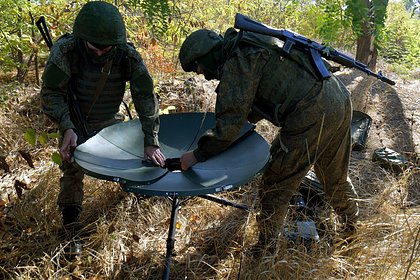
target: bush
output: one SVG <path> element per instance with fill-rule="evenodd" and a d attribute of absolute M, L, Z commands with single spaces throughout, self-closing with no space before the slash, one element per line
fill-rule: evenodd
<path fill-rule="evenodd" d="M 403 3 L 390 3 L 388 9 L 388 17 L 385 28 L 385 36 L 383 41 L 381 44 L 381 54 L 391 65 L 393 69 L 401 74 L 407 74 L 420 67 L 420 33 L 417 31 L 420 30 L 420 20 L 412 16 L 410 12 L 406 10 Z"/>

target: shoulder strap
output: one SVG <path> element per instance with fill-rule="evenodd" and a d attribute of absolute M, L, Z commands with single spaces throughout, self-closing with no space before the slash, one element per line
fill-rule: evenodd
<path fill-rule="evenodd" d="M 88 112 L 86 116 L 87 121 L 88 120 L 90 113 L 97 100 L 101 93 L 103 89 L 107 79 L 110 74 L 112 66 L 113 59 L 108 59 L 103 67 L 101 71 L 101 75 L 97 83 L 95 91 L 95 96 L 93 101 L 92 102 Z"/>

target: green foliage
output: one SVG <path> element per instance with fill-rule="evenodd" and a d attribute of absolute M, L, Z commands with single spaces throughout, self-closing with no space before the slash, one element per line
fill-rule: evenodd
<path fill-rule="evenodd" d="M 372 0 L 373 7 L 373 11 L 375 27 L 376 30 L 380 30 L 385 26 L 386 16 L 387 12 L 388 0 Z"/>
<path fill-rule="evenodd" d="M 43 52 L 39 47 L 42 43 L 41 37 L 34 24 L 41 15 L 45 15 L 51 31 L 53 39 L 57 39 L 57 34 L 61 35 L 63 31 L 67 32 L 71 30 L 68 23 L 74 18 L 71 16 L 71 20 L 64 15 L 71 15 L 71 11 L 77 7 L 74 2 L 68 3 L 68 1 L 58 0 L 53 2 L 44 0 L 40 1 L 16 0 L 2 0 L 0 3 L 0 16 L 2 20 L 0 22 L 0 67 L 3 72 L 17 72 L 16 75 L 19 80 L 24 80 L 29 68 L 33 63 L 34 58 L 39 52 L 45 60 L 49 51 L 46 47 Z"/>
<path fill-rule="evenodd" d="M 29 1 L 21 0 L 14 1 L 0 1 L 0 18 L 2 19 L 0 22 L 0 63 L 5 72 L 16 70 L 21 72 L 25 72 L 28 66 L 22 56 L 23 53 L 27 53 L 32 54 L 34 45 L 31 38 L 31 27 L 29 13 L 31 12 L 31 8 Z"/>
<path fill-rule="evenodd" d="M 24 134 L 24 138 L 31 146 L 35 146 L 36 144 L 36 133 L 34 129 L 32 128 L 28 128 Z"/>
<path fill-rule="evenodd" d="M 323 38 L 323 43 L 336 47 L 350 49 L 354 46 L 355 38 L 354 34 L 351 32 L 352 18 L 348 16 L 346 8 L 344 1 L 340 0 L 334 0 L 332 1 L 323 1 L 318 4 L 319 11 L 316 13 L 319 15 L 316 19 L 317 25 L 317 31 L 320 37 Z"/>
<path fill-rule="evenodd" d="M 55 132 L 53 133 L 48 133 L 44 131 L 38 134 L 36 132 L 33 128 L 28 128 L 24 134 L 24 138 L 30 145 L 34 147 L 37 143 L 38 142 L 43 145 L 48 144 L 46 143 L 50 140 L 62 138 L 60 134 Z"/>
<path fill-rule="evenodd" d="M 392 3 L 392 7 L 408 5 L 409 11 L 399 9 L 400 16 L 398 20 L 394 10 L 386 9 L 389 0 L 371 0 L 368 8 L 365 0 L 299 0 L 277 1 L 257 0 L 253 1 L 233 0 L 214 0 L 210 1 L 194 0 L 173 1 L 163 0 L 135 0 L 117 1 L 107 0 L 107 2 L 118 4 L 127 26 L 129 38 L 137 47 L 143 48 L 142 52 L 147 64 L 151 66 L 153 74 L 160 70 L 166 73 L 174 72 L 177 68 L 179 47 L 187 35 L 199 28 L 208 28 L 220 33 L 233 26 L 235 13 L 239 12 L 277 28 L 286 28 L 339 49 L 354 50 L 357 35 L 362 31 L 362 25 L 368 21 L 371 31 L 375 31 L 376 40 L 383 49 L 381 53 L 390 61 L 403 57 L 404 63 L 418 63 L 418 43 L 415 30 L 419 26 L 411 20 L 418 20 L 418 16 L 410 19 L 416 4 L 414 0 L 406 0 L 399 4 Z M 40 16 L 44 14 L 54 42 L 64 33 L 71 32 L 75 16 L 86 1 L 82 0 L 69 1 L 63 0 L 48 1 L 44 0 L 33 1 L 21 0 L 2 0 L 0 4 L 0 15 L 3 19 L 0 23 L 0 67 L 3 72 L 18 71 L 25 74 L 33 61 L 30 61 L 34 55 L 40 55 L 42 65 L 45 61 L 49 51 L 44 44 L 38 31 L 32 23 L 32 19 L 36 21 Z M 391 13 L 393 14 L 391 20 L 386 17 Z"/>
<path fill-rule="evenodd" d="M 58 152 L 54 152 L 51 157 L 52 157 L 53 162 L 60 166 L 61 166 L 63 161 L 62 160 L 61 156 Z"/>
<path fill-rule="evenodd" d="M 42 145 L 47 145 L 50 140 L 57 139 L 61 138 L 61 135 L 58 133 L 48 133 L 44 131 L 43 131 L 38 134 L 36 132 L 33 128 L 28 128 L 24 134 L 23 136 L 27 143 L 28 143 L 32 146 L 35 147 L 38 142 Z M 62 163 L 62 160 L 60 155 L 58 152 L 54 152 L 51 156 L 53 162 L 59 165 L 63 164 Z"/>
<path fill-rule="evenodd" d="M 351 18 L 353 31 L 359 36 L 363 33 L 363 25 L 364 23 L 368 23 L 369 17 L 369 7 L 365 5 L 365 0 L 346 0 L 346 13 L 349 18 Z"/>
<path fill-rule="evenodd" d="M 161 36 L 165 34 L 168 28 L 168 22 L 170 18 L 171 12 L 169 5 L 167 0 L 127 0 L 126 5 L 132 8 L 137 12 L 142 13 L 147 20 L 147 26 L 151 29 L 152 33 Z"/>
<path fill-rule="evenodd" d="M 382 43 L 382 55 L 387 61 L 391 62 L 396 70 L 406 74 L 412 70 L 420 67 L 420 33 L 418 32 L 420 29 L 420 20 L 416 18 L 411 18 L 411 12 L 406 10 L 403 3 L 391 3 L 388 9 L 388 19 L 384 29 L 386 35 Z"/>
<path fill-rule="evenodd" d="M 388 4 L 388 0 L 372 0 L 368 1 L 364 0 L 346 0 L 346 13 L 349 18 L 351 18 L 353 31 L 355 32 L 357 36 L 361 36 L 365 32 L 370 32 L 375 35 L 375 43 L 379 42 L 381 38 L 386 19 L 386 13 Z M 364 30 L 365 27 L 368 30 Z"/>

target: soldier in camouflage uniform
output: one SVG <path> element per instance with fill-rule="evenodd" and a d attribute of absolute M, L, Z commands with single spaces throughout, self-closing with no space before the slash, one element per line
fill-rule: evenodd
<path fill-rule="evenodd" d="M 259 231 L 259 242 L 257 248 L 272 244 L 280 233 L 290 200 L 297 190 L 305 175 L 313 167 L 325 190 L 326 195 L 336 212 L 344 219 L 348 227 L 352 227 L 358 215 L 357 195 L 348 175 L 349 161 L 351 150 L 351 130 L 352 106 L 349 94 L 344 85 L 334 76 L 326 80 L 320 79 L 311 64 L 309 54 L 293 49 L 289 55 L 281 50 L 282 42 L 275 38 L 245 31 L 240 37 L 235 29 L 229 28 L 223 37 L 212 31 L 204 29 L 197 30 L 188 36 L 180 49 L 179 58 L 183 69 L 188 72 L 192 71 L 204 75 L 206 79 L 216 79 L 220 81 L 217 88 L 216 115 L 216 127 L 206 132 L 199 140 L 197 149 L 185 153 L 181 158 L 181 166 L 184 171 L 197 162 L 201 162 L 224 151 L 233 141 L 243 125 L 248 120 L 254 123 L 264 118 L 279 127 L 279 133 L 273 141 L 270 151 L 272 157 L 267 170 L 263 173 L 263 183 L 260 189 L 261 212 L 258 217 Z"/>
<path fill-rule="evenodd" d="M 52 49 L 42 77 L 43 83 L 41 93 L 43 112 L 58 124 L 59 130 L 63 137 L 60 143 L 60 150 L 63 160 L 62 169 L 63 175 L 60 181 L 60 191 L 58 197 L 58 206 L 62 213 L 64 226 L 73 224 L 77 219 L 82 208 L 83 193 L 83 181 L 84 173 L 71 162 L 72 150 L 104 127 L 118 122 L 122 119 L 116 117 L 125 92 L 126 83 L 129 82 L 132 98 L 141 123 L 144 135 L 144 157 L 163 167 L 165 159 L 159 148 L 157 133 L 159 128 L 158 103 L 153 91 L 153 81 L 140 55 L 131 44 L 127 43 L 125 26 L 121 15 L 116 7 L 105 2 L 88 2 L 82 7 L 75 21 L 72 34 L 65 35 L 58 39 Z M 74 109 L 78 106 L 80 114 Z"/>

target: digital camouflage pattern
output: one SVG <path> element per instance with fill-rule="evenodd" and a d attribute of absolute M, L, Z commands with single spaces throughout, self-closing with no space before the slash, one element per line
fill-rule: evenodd
<path fill-rule="evenodd" d="M 91 107 L 96 87 L 96 82 L 99 77 L 102 66 L 94 63 L 89 63 L 89 58 L 84 52 L 84 47 L 71 35 L 67 35 L 58 40 L 53 47 L 43 74 L 43 85 L 41 93 L 43 108 L 45 113 L 57 122 L 62 133 L 69 128 L 77 129 L 76 124 L 73 123 L 67 101 L 67 95 L 73 79 L 77 79 L 79 89 L 76 94 L 82 108 L 86 111 Z M 100 121 L 106 122 L 112 119 L 119 108 L 125 89 L 125 82 L 130 81 L 131 95 L 145 134 L 145 145 L 158 145 L 157 135 L 159 126 L 157 98 L 153 92 L 153 81 L 140 55 L 132 46 L 127 44 L 126 49 L 117 48 L 110 76 L 115 79 L 108 78 L 105 85 L 105 95 L 100 98 L 110 98 L 112 102 L 101 102 L 92 107 L 91 119 L 94 124 Z M 79 56 L 74 56 L 74 52 L 80 52 Z M 74 59 L 80 61 L 73 64 Z M 122 58 L 128 57 L 127 62 Z M 76 48 L 77 43 L 80 49 Z"/>
<path fill-rule="evenodd" d="M 349 93 L 343 84 L 334 76 L 324 81 L 319 80 L 311 64 L 308 54 L 294 50 L 288 56 L 281 50 L 273 38 L 245 32 L 234 51 L 227 55 L 224 64 L 220 66 L 220 82 L 217 88 L 216 113 L 216 127 L 201 137 L 194 154 L 200 162 L 225 150 L 236 136 L 247 118 L 254 122 L 263 118 L 268 119 L 281 128 L 271 147 L 272 160 L 263 176 L 263 185 L 260 189 L 260 195 L 262 210 L 258 219 L 260 224 L 260 242 L 265 245 L 279 233 L 291 198 L 310 169 L 314 167 L 316 175 L 325 188 L 327 199 L 338 213 L 347 221 L 354 221 L 358 215 L 357 195 L 348 176 L 349 158 L 351 150 L 351 130 L 352 108 Z M 238 33 L 233 29 L 228 29 L 224 38 L 225 49 L 230 49 Z"/>
<path fill-rule="evenodd" d="M 76 122 L 74 112 L 70 106 L 68 95 L 70 88 L 74 91 L 81 111 L 84 116 L 88 130 L 90 136 L 107 126 L 122 121 L 117 116 L 124 95 L 126 83 L 129 82 L 132 99 L 142 125 L 145 147 L 150 145 L 159 146 L 157 134 L 159 129 L 158 104 L 156 97 L 153 91 L 153 81 L 140 55 L 131 44 L 125 43 L 125 28 L 122 21 L 120 23 L 117 8 L 103 2 L 89 2 L 82 9 L 75 24 L 75 32 L 79 35 L 68 34 L 60 38 L 53 46 L 42 77 L 43 83 L 41 91 L 42 106 L 44 113 L 57 123 L 62 134 L 68 129 L 74 129 L 78 135 L 78 144 L 87 140 L 82 134 L 81 124 Z M 61 210 L 67 206 L 75 206 L 80 209 L 83 201 L 83 172 L 72 163 L 65 162 L 60 168 L 64 172 L 60 182 L 60 192 L 58 196 L 58 204 Z M 99 101 L 95 103 L 97 82 L 101 74 L 103 63 L 98 63 L 87 50 L 84 40 L 93 40 L 98 43 L 117 45 L 107 54 L 106 59 L 112 59 L 112 67 L 103 90 L 100 94 Z M 98 32 L 99 36 L 97 41 L 91 37 L 93 24 L 96 30 L 102 31 L 100 23 L 106 19 L 113 22 L 117 21 L 116 26 L 104 23 L 111 32 Z M 96 15 L 93 20 L 86 17 L 98 9 L 104 12 Z M 113 36 L 110 41 L 103 40 L 106 36 Z M 104 17 L 102 21 L 97 17 Z"/>

